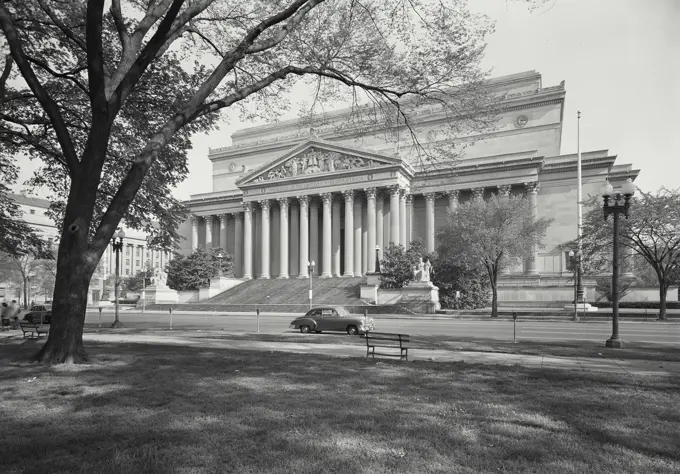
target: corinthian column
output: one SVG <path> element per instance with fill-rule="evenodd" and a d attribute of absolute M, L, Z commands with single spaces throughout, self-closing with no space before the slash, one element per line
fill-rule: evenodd
<path fill-rule="evenodd" d="M 499 185 L 497 186 L 498 190 L 498 193 L 500 197 L 506 200 L 509 199 L 510 194 L 511 190 L 511 185 L 507 184 L 505 185 Z"/>
<path fill-rule="evenodd" d="M 228 214 L 222 214 L 219 216 L 220 222 L 220 247 L 226 254 L 227 250 L 227 234 Z"/>
<path fill-rule="evenodd" d="M 288 215 L 289 213 L 288 198 L 278 198 L 279 208 L 280 208 L 279 241 L 279 274 L 278 278 L 286 279 L 289 278 L 289 257 L 288 253 L 289 245 L 288 239 L 289 231 L 288 233 L 289 226 Z"/>
<path fill-rule="evenodd" d="M 400 245 L 400 219 L 399 221 L 400 188 L 397 184 L 389 187 L 390 197 L 390 241 L 396 245 Z"/>
<path fill-rule="evenodd" d="M 359 278 L 362 274 L 362 224 L 363 226 L 362 217 L 362 196 L 356 195 L 354 199 L 353 219 L 354 255 L 354 276 Z"/>
<path fill-rule="evenodd" d="M 205 250 L 208 251 L 213 248 L 212 241 L 212 226 L 213 216 L 209 215 L 204 217 L 206 230 L 205 237 Z"/>
<path fill-rule="evenodd" d="M 344 190 L 343 194 L 345 201 L 345 224 L 344 269 L 344 277 L 354 277 L 354 212 L 353 208 L 354 204 L 354 190 Z"/>
<path fill-rule="evenodd" d="M 235 270 L 235 276 L 243 277 L 243 257 L 244 253 L 243 244 L 243 215 L 238 212 L 234 214 L 235 222 L 234 248 Z"/>
<path fill-rule="evenodd" d="M 192 252 L 197 250 L 198 246 L 198 218 L 199 217 L 195 216 L 192 219 L 192 227 L 191 242 L 191 246 Z"/>
<path fill-rule="evenodd" d="M 261 273 L 260 278 L 265 279 L 270 278 L 270 201 L 267 199 L 260 201 L 261 211 Z"/>
<path fill-rule="evenodd" d="M 529 183 L 524 183 L 526 187 L 528 200 L 531 208 L 531 216 L 534 222 L 535 222 L 538 216 L 537 200 L 537 196 L 540 186 L 539 182 L 527 182 Z M 525 275 L 539 275 L 536 267 L 537 255 L 537 249 L 535 246 L 532 250 L 532 255 L 525 263 Z"/>
<path fill-rule="evenodd" d="M 316 268 L 320 270 L 322 266 L 322 262 L 319 258 L 319 229 L 318 214 L 319 210 L 318 201 L 310 196 L 309 209 L 309 219 L 310 223 L 309 228 L 309 238 L 310 260 L 314 260 L 317 266 Z"/>
<path fill-rule="evenodd" d="M 407 189 L 400 189 L 399 212 L 399 220 L 400 224 L 399 233 L 399 237 L 400 243 L 404 246 L 405 250 L 409 248 L 409 241 L 407 241 L 407 230 L 406 225 L 407 221 L 406 204 Z"/>
<path fill-rule="evenodd" d="M 413 239 L 413 222 L 414 218 L 413 203 L 413 195 L 410 193 L 406 195 L 406 225 L 405 223 L 406 231 L 406 240 L 410 247 L 410 243 Z"/>
<path fill-rule="evenodd" d="M 434 252 L 435 248 L 435 201 L 435 193 L 427 193 L 424 195 L 426 203 L 426 249 L 428 253 Z"/>
<path fill-rule="evenodd" d="M 300 213 L 299 228 L 299 278 L 307 278 L 308 276 L 307 262 L 309 261 L 309 196 L 298 196 L 299 206 L 299 215 Z"/>
<path fill-rule="evenodd" d="M 479 187 L 477 188 L 473 188 L 472 191 L 473 199 L 479 200 L 483 199 L 484 195 L 484 192 L 485 188 L 483 187 Z"/>
<path fill-rule="evenodd" d="M 320 195 L 323 205 L 323 223 L 322 246 L 322 272 L 321 277 L 325 278 L 329 278 L 332 276 L 331 267 L 332 257 L 331 259 L 332 247 L 332 203 L 333 199 L 331 193 L 324 193 Z"/>
<path fill-rule="evenodd" d="M 341 204 L 339 199 L 333 199 L 332 208 L 332 274 L 335 276 L 341 276 L 340 270 L 341 266 L 341 250 L 340 246 L 341 240 L 341 223 L 340 216 Z"/>
<path fill-rule="evenodd" d="M 367 223 L 366 221 L 367 229 L 367 273 L 371 273 L 375 272 L 375 260 L 374 255 L 376 243 L 376 188 L 366 188 L 365 190 L 367 201 Z"/>
<path fill-rule="evenodd" d="M 244 210 L 244 235 L 243 239 L 244 243 L 243 258 L 243 279 L 252 279 L 253 275 L 253 224 L 252 220 L 253 216 L 253 205 L 250 201 L 243 204 Z"/>

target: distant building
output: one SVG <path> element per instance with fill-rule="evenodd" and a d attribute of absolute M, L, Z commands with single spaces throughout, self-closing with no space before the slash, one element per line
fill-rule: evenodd
<path fill-rule="evenodd" d="M 125 234 L 124 247 L 120 255 L 120 275 L 122 279 L 143 270 L 146 261 L 152 268 L 165 266 L 169 260 L 169 253 L 148 249 L 145 233 L 123 227 Z M 23 193 L 9 195 L 18 203 L 23 214 L 23 219 L 47 240 L 55 246 L 55 255 L 59 240 L 59 235 L 53 222 L 46 214 L 50 204 L 49 200 L 28 196 Z M 110 276 L 115 274 L 115 254 L 110 244 L 103 256 L 92 280 L 88 294 L 88 304 L 95 304 L 105 297 L 113 299 L 113 295 L 104 295 L 104 281 Z M 0 282 L 0 301 L 23 298 L 22 287 L 13 286 L 8 282 Z M 52 299 L 52 295 L 41 292 L 39 288 L 32 288 L 30 292 L 29 301 L 43 302 Z"/>
<path fill-rule="evenodd" d="M 540 74 L 532 71 L 491 79 L 488 84 L 503 98 L 503 111 L 495 131 L 459 138 L 469 142 L 462 159 L 449 168 L 435 171 L 423 168 L 415 157 L 400 151 L 376 133 L 321 127 L 314 131 L 304 130 L 297 119 L 239 130 L 233 134 L 231 146 L 210 150 L 209 157 L 213 165 L 212 192 L 195 195 L 186 203 L 196 217 L 179 228 L 187 238 L 184 253 L 197 248 L 221 247 L 235 256 L 235 275 L 245 278 L 307 278 L 307 262 L 314 260 L 321 277 L 361 276 L 374 270 L 374 246 L 383 249 L 391 242 L 407 245 L 415 237 L 423 240 L 429 250 L 434 250 L 436 229 L 442 225 L 448 209 L 466 200 L 495 193 L 526 194 L 535 207 L 535 216 L 549 216 L 555 219 L 544 240 L 545 247 L 517 268 L 512 268 L 501 277 L 500 298 L 506 301 L 569 301 L 572 297 L 568 256 L 576 236 L 576 154 L 561 155 L 565 92 L 564 83 L 544 88 Z M 635 179 L 639 172 L 627 164 L 616 164 L 617 156 L 604 149 L 582 153 L 583 197 L 596 194 L 607 177 L 616 188 L 628 178 Z M 427 146 L 443 139 L 437 131 L 446 118 L 439 108 L 423 109 L 415 119 L 419 140 Z M 349 113 L 346 109 L 330 114 L 338 118 Z"/>

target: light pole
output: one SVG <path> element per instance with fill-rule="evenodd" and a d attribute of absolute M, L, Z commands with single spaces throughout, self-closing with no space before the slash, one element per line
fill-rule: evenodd
<path fill-rule="evenodd" d="M 577 253 L 570 249 L 569 255 L 572 259 L 572 263 L 574 270 L 574 315 L 571 321 L 579 321 L 578 310 L 578 303 L 583 301 L 583 294 L 581 276 L 581 258 L 582 254 L 581 250 L 577 250 Z"/>
<path fill-rule="evenodd" d="M 619 291 L 618 287 L 619 281 L 619 215 L 623 214 L 627 219 L 629 215 L 630 205 L 630 200 L 635 191 L 635 186 L 629 178 L 618 193 L 614 194 L 614 188 L 607 180 L 600 190 L 604 200 L 603 207 L 605 221 L 611 213 L 613 215 L 613 231 L 612 294 L 613 332 L 611 338 L 606 341 L 606 347 L 613 348 L 620 348 L 624 345 L 619 335 Z M 613 203 L 610 203 L 610 197 L 613 197 Z"/>
<path fill-rule="evenodd" d="M 217 253 L 216 257 L 218 260 L 219 267 L 218 268 L 218 277 L 223 277 L 222 260 L 224 259 L 224 255 L 222 249 L 219 249 Z"/>
<path fill-rule="evenodd" d="M 115 319 L 110 328 L 120 328 L 122 325 L 119 320 L 119 256 L 123 246 L 123 241 L 125 234 L 123 230 L 119 230 L 114 236 L 112 244 L 115 255 L 115 275 L 114 286 L 115 308 Z"/>
<path fill-rule="evenodd" d="M 309 306 L 310 310 L 312 308 L 313 298 L 313 274 L 315 266 L 315 262 L 313 259 L 310 263 L 308 260 L 307 268 L 309 276 Z"/>

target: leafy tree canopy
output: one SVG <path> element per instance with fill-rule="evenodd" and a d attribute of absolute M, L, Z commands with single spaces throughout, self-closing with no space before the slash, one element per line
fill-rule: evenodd
<path fill-rule="evenodd" d="M 383 258 L 380 262 L 380 273 L 381 287 L 386 288 L 400 288 L 413 279 L 413 268 L 424 256 L 431 257 L 427 253 L 423 241 L 419 239 L 415 239 L 410 243 L 408 251 L 401 245 L 395 245 L 392 241 L 384 251 Z"/>
<path fill-rule="evenodd" d="M 474 199 L 461 203 L 454 213 L 450 214 L 445 225 L 437 232 L 439 256 L 451 264 L 480 269 L 486 271 L 492 290 L 492 317 L 497 316 L 497 277 L 500 270 L 520 263 L 521 261 L 532 257 L 535 250 L 542 247 L 542 241 L 552 220 L 548 218 L 534 218 L 532 205 L 525 196 L 500 197 L 493 194 L 488 200 Z"/>
<path fill-rule="evenodd" d="M 233 256 L 213 249 L 208 252 L 198 248 L 195 252 L 188 256 L 184 257 L 178 254 L 170 261 L 166 267 L 167 275 L 168 273 L 167 283 L 169 287 L 178 291 L 195 290 L 208 287 L 210 278 L 218 276 L 221 267 L 223 276 L 232 276 L 233 264 Z"/>

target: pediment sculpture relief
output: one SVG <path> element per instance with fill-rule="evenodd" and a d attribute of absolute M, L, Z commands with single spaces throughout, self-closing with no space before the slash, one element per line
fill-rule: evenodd
<path fill-rule="evenodd" d="M 264 174 L 260 175 L 257 179 L 259 181 L 272 180 L 311 174 L 375 166 L 380 163 L 370 159 L 365 159 L 360 157 L 344 155 L 340 153 L 312 149 L 303 155 L 293 157 L 286 162 Z"/>

